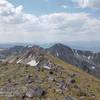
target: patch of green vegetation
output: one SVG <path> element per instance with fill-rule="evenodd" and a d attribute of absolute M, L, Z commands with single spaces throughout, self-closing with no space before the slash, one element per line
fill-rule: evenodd
<path fill-rule="evenodd" d="M 44 69 L 39 69 L 39 70 L 31 66 L 27 66 L 20 64 L 14 64 L 0 65 L 0 88 L 2 88 L 9 80 L 14 83 L 16 83 L 15 88 L 16 88 L 21 91 L 24 92 L 31 86 L 34 87 L 39 86 L 37 87 L 41 87 L 46 91 L 46 95 L 40 100 L 64 100 L 64 97 L 69 95 L 73 96 L 78 99 L 83 96 L 84 96 L 84 100 L 100 100 L 100 80 L 99 80 L 88 74 L 78 68 L 75 67 L 71 65 L 66 63 L 59 59 L 51 56 L 48 56 L 49 59 L 55 63 L 57 67 L 57 71 L 52 70 L 53 72 L 52 74 L 48 73 L 51 71 Z M 59 83 L 63 81 L 64 81 L 67 87 L 66 90 L 61 90 L 59 84 L 61 85 L 61 83 Z M 32 80 L 31 83 L 28 83 L 27 78 L 29 76 L 31 76 Z M 0 96 L 0 100 L 7 100 L 5 96 Z M 70 80 L 74 80 L 74 81 L 69 84 Z M 15 97 L 16 99 L 14 100 L 21 100 Z M 95 99 L 94 97 L 93 95 L 95 95 Z M 51 78 L 53 77 L 54 79 Z M 38 100 L 37 98 L 36 100 Z M 50 78 L 52 79 L 49 79 Z"/>

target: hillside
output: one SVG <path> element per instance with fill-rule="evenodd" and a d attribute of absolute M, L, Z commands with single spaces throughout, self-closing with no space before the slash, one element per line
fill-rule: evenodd
<path fill-rule="evenodd" d="M 26 65 L 21 63 L 17 64 L 13 63 L 14 64 L 2 63 L 1 61 L 0 66 L 0 100 L 41 100 L 100 100 L 100 81 L 92 76 L 77 68 L 72 65 L 68 64 L 57 58 L 50 55 L 43 55 L 44 59 L 50 61 L 50 62 L 47 67 L 44 67 L 44 63 L 42 61 L 41 66 L 42 67 L 35 65 L 37 66 L 31 66 L 28 64 Z M 52 66 L 52 67 L 49 66 L 53 65 Z"/>
<path fill-rule="evenodd" d="M 56 44 L 49 48 L 47 50 L 48 53 L 53 55 L 54 56 L 55 56 L 66 62 L 78 67 L 82 69 L 91 74 L 100 79 L 100 55 L 99 51 L 98 53 L 91 51 L 85 51 L 74 49 L 62 44 L 58 43 L 59 44 Z"/>
<path fill-rule="evenodd" d="M 40 47 L 36 45 L 30 46 L 15 46 L 11 48 L 0 51 L 0 60 L 6 60 L 11 62 L 15 61 L 17 63 L 24 63 L 22 64 L 32 63 L 36 64 L 38 61 L 39 60 L 41 59 L 40 54 L 43 53 L 41 54 L 46 54 L 46 53 L 54 56 L 64 61 L 80 68 L 81 69 L 82 69 L 88 73 L 100 79 L 100 55 L 99 51 L 98 53 L 90 51 L 86 51 L 78 50 L 74 49 L 62 44 L 59 43 L 54 45 L 49 48 L 45 49 Z M 35 52 L 34 50 L 35 48 Z"/>

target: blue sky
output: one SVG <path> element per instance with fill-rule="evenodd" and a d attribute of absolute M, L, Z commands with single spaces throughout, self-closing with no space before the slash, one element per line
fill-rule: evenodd
<path fill-rule="evenodd" d="M 0 19 L 3 19 L 1 20 L 0 21 L 0 43 L 9 42 L 25 42 L 44 43 L 63 42 L 63 43 L 71 41 L 79 42 L 94 41 L 100 41 L 99 39 L 100 35 L 100 9 L 100 0 L 0 0 Z M 5 37 L 2 36 L 5 35 Z"/>
<path fill-rule="evenodd" d="M 55 13 L 64 12 L 68 12 L 72 13 L 77 12 L 85 12 L 93 14 L 93 13 L 96 14 L 97 14 L 97 11 L 93 9 L 88 8 L 90 7 L 85 7 L 83 8 L 78 6 L 78 1 L 80 0 L 29 0 L 31 1 L 25 0 L 7 0 L 9 1 L 15 5 L 16 6 L 23 5 L 24 9 L 25 12 L 28 13 L 39 15 L 46 14 Z M 90 0 L 93 1 L 95 0 Z"/>
<path fill-rule="evenodd" d="M 44 14 L 54 13 L 63 12 L 79 12 L 84 11 L 88 12 L 89 9 L 85 9 L 76 7 L 77 6 L 77 2 L 75 4 L 75 1 L 77 1 L 78 0 L 73 0 L 74 1 L 73 3 L 72 0 L 31 0 L 30 1 L 26 0 L 9 0 L 10 2 L 17 6 L 19 5 L 23 5 L 24 9 L 25 12 L 28 13 L 39 15 Z"/>
<path fill-rule="evenodd" d="M 18 6 L 19 5 L 23 5 L 24 6 L 24 10 L 25 12 L 38 15 L 45 14 L 53 13 L 58 12 L 64 12 L 68 11 L 72 12 L 76 10 L 77 9 L 73 9 L 73 7 L 70 8 L 70 6 L 68 9 L 64 9 L 64 8 L 60 6 L 67 5 L 65 6 L 69 5 L 68 6 L 70 5 L 71 6 L 73 5 L 71 1 L 69 0 L 67 0 L 67 3 L 66 0 L 29 0 L 31 1 L 25 0 L 8 0 L 11 2 L 15 5 Z"/>

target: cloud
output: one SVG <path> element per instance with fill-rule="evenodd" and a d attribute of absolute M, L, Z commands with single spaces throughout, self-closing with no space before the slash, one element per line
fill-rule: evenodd
<path fill-rule="evenodd" d="M 45 15 L 37 16 L 32 14 L 28 14 L 22 11 L 24 9 L 22 5 L 20 5 L 17 7 L 16 7 L 12 4 L 9 2 L 5 0 L 1 0 L 3 1 L 0 1 L 0 19 L 3 19 L 1 20 L 0 21 L 0 42 L 30 42 L 39 43 L 58 42 L 77 41 L 95 41 L 99 40 L 100 34 L 100 20 L 93 17 L 85 13 L 54 13 Z"/>
<path fill-rule="evenodd" d="M 79 6 L 83 8 L 88 7 L 89 3 L 89 0 L 79 0 L 78 3 L 79 1 Z"/>
<path fill-rule="evenodd" d="M 90 0 L 66 0 L 67 4 L 68 7 L 77 8 L 85 8 L 89 6 L 89 4 Z"/>
<path fill-rule="evenodd" d="M 89 4 L 89 7 L 99 10 L 100 8 L 100 0 L 91 0 Z"/>
<path fill-rule="evenodd" d="M 69 7 L 66 5 L 61 5 L 61 7 L 65 9 Z"/>
<path fill-rule="evenodd" d="M 100 0 L 76 0 L 76 2 L 78 2 L 79 7 L 86 8 L 90 8 L 99 10 L 100 8 Z M 71 0 L 74 2 L 75 4 L 75 0 Z"/>

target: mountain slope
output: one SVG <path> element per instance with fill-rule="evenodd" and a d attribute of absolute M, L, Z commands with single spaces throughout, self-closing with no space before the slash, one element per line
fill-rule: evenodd
<path fill-rule="evenodd" d="M 69 47 L 62 44 L 56 44 L 46 50 L 48 53 L 49 54 L 51 54 L 59 58 L 64 61 L 79 67 L 84 70 L 85 70 L 89 73 L 96 76 L 98 78 L 100 78 L 100 53 L 96 53 L 89 51 L 85 51 L 73 49 Z"/>
<path fill-rule="evenodd" d="M 0 63 L 0 100 L 6 100 L 10 99 L 10 100 L 14 98 L 14 100 L 39 100 L 37 99 L 44 100 L 99 100 L 100 96 L 100 81 L 92 76 L 77 68 L 72 65 L 68 64 L 57 58 L 52 56 L 53 55 L 48 55 L 46 54 L 44 58 L 51 62 L 48 65 L 48 67 L 44 67 L 44 64 L 47 62 L 42 63 L 44 62 L 41 63 L 41 67 L 38 67 L 38 65 L 34 66 L 24 65 L 22 63 L 16 64 L 10 64 Z M 49 68 L 47 68 L 51 66 L 50 64 L 52 64 L 53 67 Z"/>
<path fill-rule="evenodd" d="M 26 52 L 27 49 L 29 49 L 28 46 L 15 46 L 7 49 L 3 49 L 5 50 L 0 51 L 0 59 L 5 59 L 10 56 L 12 55 L 16 56 L 15 55 L 23 54 L 22 53 Z"/>
<path fill-rule="evenodd" d="M 12 48 L 8 48 L 10 49 L 0 51 L 0 59 L 3 60 L 9 61 L 11 63 L 15 61 L 16 63 L 20 63 L 32 65 L 37 65 L 37 63 L 40 67 L 41 63 L 40 65 L 38 64 L 39 62 L 37 61 L 41 59 L 41 55 L 45 55 L 47 52 L 47 54 L 51 54 L 56 57 L 57 57 L 66 62 L 78 67 L 95 76 L 100 79 L 100 53 L 97 53 L 89 51 L 85 51 L 73 49 L 69 47 L 62 44 L 56 44 L 51 47 L 47 49 L 44 49 L 38 46 L 34 45 L 30 47 L 31 46 L 25 46 L 27 47 L 21 46 L 16 46 Z M 47 61 L 49 63 L 46 59 L 44 61 L 40 61 L 43 63 Z M 46 65 L 45 67 L 47 67 Z"/>

